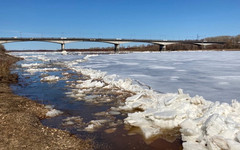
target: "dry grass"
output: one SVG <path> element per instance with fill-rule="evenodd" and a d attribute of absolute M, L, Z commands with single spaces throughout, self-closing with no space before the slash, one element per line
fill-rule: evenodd
<path fill-rule="evenodd" d="M 9 73 L 9 71 L 8 66 L 10 66 L 6 63 L 0 61 L 0 77 L 2 77 L 2 78 L 7 76 Z"/>
<path fill-rule="evenodd" d="M 10 73 L 10 69 L 11 65 L 17 61 L 21 60 L 20 59 L 6 54 L 2 52 L 0 52 L 0 82 L 3 83 L 10 83 L 17 82 L 18 77 L 17 76 L 16 74 L 12 74 Z"/>
<path fill-rule="evenodd" d="M 9 68 L 11 65 L 11 63 L 2 61 L 0 59 L 0 82 L 9 83 L 17 82 L 18 77 L 17 76 L 16 74 L 10 74 L 10 72 Z"/>
<path fill-rule="evenodd" d="M 4 46 L 0 44 L 0 53 L 6 52 L 6 50 Z"/>

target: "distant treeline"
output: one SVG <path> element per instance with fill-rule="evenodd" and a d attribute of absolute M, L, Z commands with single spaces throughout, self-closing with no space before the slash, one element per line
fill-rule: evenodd
<path fill-rule="evenodd" d="M 209 46 L 206 48 L 210 47 L 208 48 L 217 49 L 240 49 L 240 35 L 236 35 L 238 36 L 223 36 L 211 37 L 203 39 L 206 41 L 217 42 L 225 42 L 225 44 L 221 45 L 215 45 Z"/>
<path fill-rule="evenodd" d="M 222 36 L 210 37 L 199 40 L 197 41 L 201 42 L 205 41 L 206 42 L 223 42 L 226 44 L 218 44 L 210 45 L 203 47 L 197 46 L 199 45 L 187 44 L 180 44 L 182 43 L 169 45 L 166 46 L 166 50 L 170 51 L 187 50 L 205 50 L 203 49 L 210 50 L 222 50 L 233 49 L 240 50 L 240 35 L 236 35 L 238 36 Z M 159 47 L 158 45 L 150 44 L 141 44 L 143 45 L 133 46 L 122 46 L 120 47 L 120 51 L 159 51 Z M 68 51 L 106 51 L 108 52 L 113 51 L 114 48 L 112 47 L 104 47 L 106 48 L 98 47 L 92 47 L 94 48 L 82 49 L 65 49 Z M 5 50 L 4 46 L 0 44 L 0 52 Z M 46 50 L 37 50 L 40 51 L 48 51 Z M 187 41 L 191 41 L 191 40 L 185 40 Z M 192 41 L 196 41 L 197 40 L 193 40 Z M 55 50 L 58 51 L 60 50 Z"/>
<path fill-rule="evenodd" d="M 223 42 L 226 44 L 216 44 L 210 45 L 203 47 L 197 45 L 187 44 L 177 44 L 169 45 L 165 48 L 168 50 L 173 50 L 171 51 L 178 50 L 205 50 L 216 50 L 231 49 L 235 49 L 239 50 L 240 48 L 240 35 L 236 35 L 238 36 L 222 36 L 210 37 L 203 39 L 199 40 L 198 39 L 199 43 L 204 42 Z M 196 41 L 195 39 L 194 41 Z"/>

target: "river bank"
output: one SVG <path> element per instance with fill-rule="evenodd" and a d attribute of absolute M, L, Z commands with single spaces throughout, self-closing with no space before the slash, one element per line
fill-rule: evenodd
<path fill-rule="evenodd" d="M 40 120 L 46 118 L 46 114 L 49 110 L 43 105 L 35 102 L 23 97 L 19 96 L 13 94 L 9 86 L 12 83 L 17 83 L 17 75 L 11 74 L 10 71 L 10 66 L 20 59 L 3 53 L 0 53 L 0 136 L 0 149 L 93 149 L 93 142 L 90 140 L 85 140 L 79 139 L 75 136 L 71 135 L 68 132 L 57 129 L 46 127 L 41 124 Z"/>

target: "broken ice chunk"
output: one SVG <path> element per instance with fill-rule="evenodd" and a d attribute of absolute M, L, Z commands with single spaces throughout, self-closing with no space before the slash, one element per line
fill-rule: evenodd
<path fill-rule="evenodd" d="M 166 98 L 165 98 L 164 102 L 165 106 L 171 105 L 174 101 L 178 98 L 177 95 L 172 95 L 174 96 L 170 96 Z"/>
<path fill-rule="evenodd" d="M 49 111 L 46 113 L 47 118 L 48 117 L 54 117 L 59 115 L 63 113 L 63 112 L 60 111 L 55 109 L 53 109 Z"/>
<path fill-rule="evenodd" d="M 59 80 L 59 77 L 57 76 L 51 75 L 53 76 L 47 76 L 41 79 L 41 81 L 49 82 L 50 81 L 55 81 Z"/>
<path fill-rule="evenodd" d="M 174 110 L 169 110 L 171 111 L 167 111 L 159 112 L 155 113 L 154 116 L 156 119 L 161 119 L 168 120 L 173 119 L 177 116 L 177 112 Z"/>

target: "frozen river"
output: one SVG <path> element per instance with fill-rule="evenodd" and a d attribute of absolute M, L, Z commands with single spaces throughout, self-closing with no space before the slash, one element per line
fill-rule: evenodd
<path fill-rule="evenodd" d="M 196 52 L 154 52 L 102 55 L 88 55 L 80 53 L 10 53 L 25 59 L 22 61 L 18 62 L 18 68 L 13 71 L 19 74 L 19 84 L 11 86 L 17 94 L 26 96 L 46 105 L 51 105 L 56 109 L 60 110 L 63 114 L 57 115 L 58 111 L 52 111 L 47 115 L 52 116 L 59 115 L 50 119 L 42 120 L 43 124 L 50 126 L 68 130 L 82 138 L 91 137 L 98 142 L 110 145 L 110 149 L 180 149 L 183 140 L 183 149 L 218 149 L 235 148 L 240 146 L 240 103 L 234 99 L 240 100 L 240 61 L 238 57 L 240 52 L 228 51 L 198 51 Z"/>
<path fill-rule="evenodd" d="M 136 53 L 117 55 L 102 55 L 92 58 L 83 65 L 86 67 L 108 72 L 108 74 L 116 74 L 124 78 L 132 78 L 150 86 L 155 90 L 165 93 L 172 92 L 176 93 L 179 88 L 183 89 L 185 93 L 188 93 L 192 96 L 198 95 L 202 96 L 206 99 L 213 101 L 229 102 L 233 99 L 240 99 L 240 60 L 238 56 L 240 56 L 240 52 L 227 52 L 223 51 L 219 52 L 214 51 L 202 52 L 196 51 L 198 52 L 174 52 L 152 53 Z"/>

